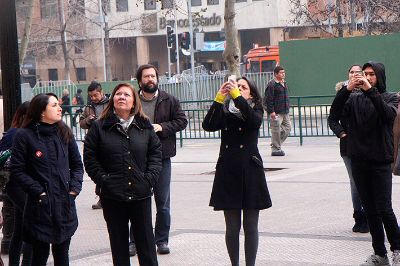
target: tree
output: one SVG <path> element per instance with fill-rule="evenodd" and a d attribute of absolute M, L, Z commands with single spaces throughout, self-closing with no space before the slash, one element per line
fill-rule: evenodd
<path fill-rule="evenodd" d="M 25 57 L 27 49 L 29 43 L 29 39 L 32 26 L 33 3 L 33 1 L 35 0 L 28 0 L 24 3 L 26 3 L 26 14 L 25 19 L 24 28 L 22 36 L 21 41 L 19 52 L 19 60 L 20 66 L 23 64 Z"/>
<path fill-rule="evenodd" d="M 226 45 L 225 49 L 223 53 L 223 57 L 228 67 L 229 72 L 238 76 L 240 76 L 239 64 L 240 62 L 240 53 L 238 41 L 238 33 L 235 24 L 235 0 L 225 0 L 225 7 L 224 14 L 225 26 L 224 26 L 226 38 Z"/>
<path fill-rule="evenodd" d="M 321 31 L 334 37 L 343 37 L 346 28 L 348 31 L 348 35 L 354 35 L 358 29 L 358 35 L 361 34 L 365 35 L 387 33 L 392 32 L 396 32 L 400 30 L 400 2 L 388 0 L 336 0 L 335 3 L 331 0 L 326 1 L 318 0 L 289 0 L 290 6 L 290 11 L 293 16 L 292 23 L 300 25 L 312 25 Z M 356 28 L 357 22 L 362 24 L 363 28 Z"/>

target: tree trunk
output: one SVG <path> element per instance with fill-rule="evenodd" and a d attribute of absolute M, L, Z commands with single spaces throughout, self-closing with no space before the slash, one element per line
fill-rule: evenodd
<path fill-rule="evenodd" d="M 21 40 L 19 55 L 20 65 L 22 67 L 26 53 L 27 48 L 29 43 L 29 38 L 31 30 L 32 24 L 33 4 L 33 0 L 27 0 L 27 4 L 28 8 L 25 22 L 23 34 Z"/>
<path fill-rule="evenodd" d="M 349 33 L 351 36 L 356 29 L 356 18 L 355 5 L 354 0 L 349 0 L 350 6 L 350 20 Z"/>
<path fill-rule="evenodd" d="M 223 57 L 227 65 L 229 72 L 238 76 L 239 78 L 240 74 L 239 64 L 240 62 L 240 52 L 238 42 L 238 33 L 235 24 L 235 9 L 234 11 L 235 4 L 235 0 L 225 0 L 225 10 L 224 17 L 225 25 L 226 45 L 225 49 L 223 53 Z"/>
<path fill-rule="evenodd" d="M 59 15 L 60 27 L 61 43 L 63 52 L 64 60 L 64 80 L 70 80 L 70 64 L 68 51 L 67 46 L 66 26 L 67 26 L 65 22 L 64 5 L 64 1 L 60 0 L 58 0 L 58 11 Z"/>
<path fill-rule="evenodd" d="M 105 22 L 104 27 L 104 48 L 105 56 L 106 74 L 105 81 L 110 81 L 112 80 L 111 65 L 110 43 L 110 37 L 109 39 L 110 32 L 109 25 L 108 27 L 108 22 Z"/>
<path fill-rule="evenodd" d="M 341 0 L 336 0 L 336 5 L 337 21 L 338 33 L 338 37 L 343 37 L 343 23 L 342 19 L 341 4 Z"/>

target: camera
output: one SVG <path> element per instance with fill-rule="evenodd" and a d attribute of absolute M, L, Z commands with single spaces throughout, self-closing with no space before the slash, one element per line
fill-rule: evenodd
<path fill-rule="evenodd" d="M 236 75 L 230 75 L 228 78 L 228 82 L 235 83 L 237 80 Z"/>

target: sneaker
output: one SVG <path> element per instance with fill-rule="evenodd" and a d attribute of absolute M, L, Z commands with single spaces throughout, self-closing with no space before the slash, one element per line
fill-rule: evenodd
<path fill-rule="evenodd" d="M 400 266 L 400 250 L 395 250 L 393 251 L 392 260 L 392 266 Z"/>
<path fill-rule="evenodd" d="M 170 252 L 170 250 L 168 246 L 168 243 L 164 242 L 162 243 L 157 244 L 157 250 L 158 254 L 169 254 Z"/>
<path fill-rule="evenodd" d="M 359 265 L 362 266 L 390 266 L 389 260 L 387 256 L 382 257 L 378 255 L 372 254 L 374 255 L 369 256 L 365 262 Z"/>
<path fill-rule="evenodd" d="M 92 209 L 95 209 L 93 210 L 98 209 L 102 209 L 102 207 L 100 199 L 99 198 L 98 202 L 92 205 Z"/>
<path fill-rule="evenodd" d="M 279 150 L 277 151 L 273 151 L 271 152 L 271 156 L 285 156 L 285 154 L 283 150 Z"/>
<path fill-rule="evenodd" d="M 134 242 L 130 242 L 132 243 L 129 243 L 129 254 L 131 257 L 136 255 L 137 253 L 136 246 Z"/>

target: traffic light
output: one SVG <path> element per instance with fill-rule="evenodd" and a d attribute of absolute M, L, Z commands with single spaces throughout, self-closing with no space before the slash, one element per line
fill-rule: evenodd
<path fill-rule="evenodd" d="M 167 46 L 168 48 L 172 48 L 173 46 L 173 42 L 174 44 L 175 38 L 174 31 L 171 26 L 167 26 Z"/>
<path fill-rule="evenodd" d="M 181 36 L 181 40 L 180 44 L 182 49 L 189 50 L 190 44 L 190 37 L 189 32 L 183 32 Z"/>

